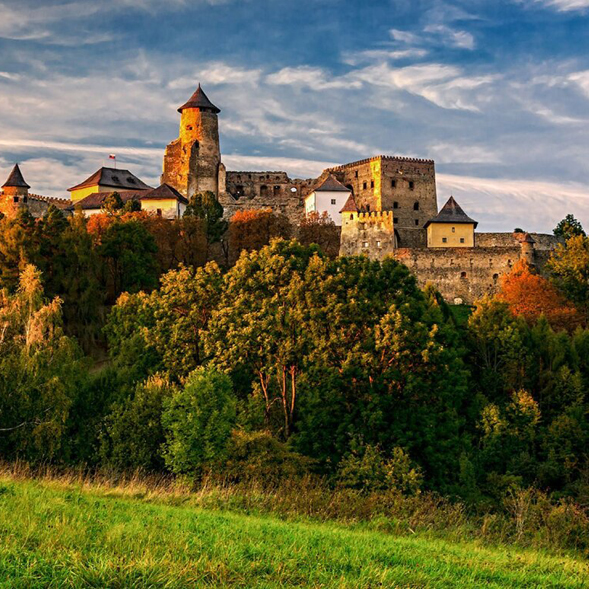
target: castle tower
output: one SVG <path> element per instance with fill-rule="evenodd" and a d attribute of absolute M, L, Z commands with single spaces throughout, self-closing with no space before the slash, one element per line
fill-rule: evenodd
<path fill-rule="evenodd" d="M 15 164 L 7 180 L 2 187 L 2 194 L 0 198 L 0 212 L 4 214 L 9 214 L 14 212 L 20 207 L 24 205 L 27 201 L 30 187 L 25 181 L 18 164 Z"/>
<path fill-rule="evenodd" d="M 198 88 L 189 100 L 177 110 L 181 113 L 179 137 L 167 146 L 164 158 L 163 171 L 161 182 L 169 184 L 186 197 L 205 191 L 212 191 L 218 198 L 219 190 L 219 177 L 221 166 L 218 125 L 218 115 L 220 111 L 208 98 L 199 84 Z"/>
<path fill-rule="evenodd" d="M 535 261 L 535 241 L 528 233 L 522 234 L 515 234 L 517 239 L 520 243 L 521 250 L 520 259 L 524 259 L 528 265 L 534 265 Z"/>

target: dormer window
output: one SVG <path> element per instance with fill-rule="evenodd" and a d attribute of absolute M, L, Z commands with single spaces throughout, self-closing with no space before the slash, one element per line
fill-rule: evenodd
<path fill-rule="evenodd" d="M 118 176 L 114 175 L 112 177 L 113 182 L 115 182 L 119 183 L 120 181 Z"/>
<path fill-rule="evenodd" d="M 126 180 L 131 184 L 135 184 L 136 182 L 134 178 L 130 177 Z"/>

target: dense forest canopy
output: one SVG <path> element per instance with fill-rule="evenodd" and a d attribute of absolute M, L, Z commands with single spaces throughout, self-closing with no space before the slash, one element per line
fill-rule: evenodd
<path fill-rule="evenodd" d="M 498 504 L 513 489 L 533 487 L 587 504 L 589 500 L 589 240 L 571 215 L 554 230 L 568 240 L 551 257 L 549 277 L 520 262 L 503 280 L 500 294 L 468 309 L 447 306 L 433 285 L 421 290 L 407 268 L 391 258 L 378 263 L 363 257 L 337 257 L 337 230 L 327 218 L 310 218 L 296 230 L 272 211 L 249 211 L 227 223 L 208 195 L 196 195 L 183 218 L 172 222 L 124 207 L 113 197 L 98 216 L 65 218 L 54 206 L 37 222 L 26 212 L 0 220 L 0 452 L 3 459 L 172 473 L 193 479 L 216 474 L 236 481 L 256 477 L 268 482 L 304 475 L 320 476 L 337 485 L 361 489 L 392 489 L 411 494 L 429 490 L 474 503 Z"/>

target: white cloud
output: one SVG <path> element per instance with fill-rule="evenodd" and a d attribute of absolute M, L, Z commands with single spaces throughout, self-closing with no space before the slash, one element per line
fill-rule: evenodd
<path fill-rule="evenodd" d="M 342 61 L 347 64 L 353 66 L 368 62 L 383 61 L 393 61 L 416 58 L 424 58 L 428 53 L 427 49 L 417 48 L 410 48 L 401 50 L 389 50 L 383 49 L 362 51 L 353 53 L 343 53 Z"/>
<path fill-rule="evenodd" d="M 391 36 L 394 40 L 402 43 L 411 44 L 419 44 L 421 40 L 420 36 L 417 35 L 408 31 L 404 31 L 397 29 L 391 29 L 389 32 Z"/>
<path fill-rule="evenodd" d="M 432 158 L 439 164 L 477 164 L 482 163 L 486 164 L 493 163 L 500 163 L 502 160 L 502 152 L 482 145 L 462 145 L 457 143 L 443 142 L 432 145 L 428 148 L 428 155 Z"/>
<path fill-rule="evenodd" d="M 550 232 L 567 213 L 572 212 L 585 225 L 589 225 L 589 189 L 584 185 L 577 183 L 559 183 L 539 181 L 482 178 L 442 174 L 438 174 L 438 198 L 440 206 L 452 194 L 468 215 L 480 222 L 478 231 L 507 231 L 519 226 L 529 231 Z"/>
<path fill-rule="evenodd" d="M 451 47 L 462 49 L 473 50 L 475 47 L 475 39 L 471 33 L 461 30 L 456 30 L 444 25 L 436 24 L 438 25 L 429 25 L 424 28 L 424 32 L 436 35 L 441 39 L 442 43 Z"/>
<path fill-rule="evenodd" d="M 320 68 L 308 66 L 300 66 L 298 67 L 286 67 L 275 73 L 266 76 L 266 82 L 271 85 L 285 85 L 292 86 L 307 87 L 318 90 L 338 88 L 357 88 L 361 86 L 360 82 L 349 80 L 345 76 L 339 77 L 330 77 L 326 71 Z"/>
<path fill-rule="evenodd" d="M 195 88 L 198 80 L 206 81 L 206 85 L 235 84 L 257 84 L 262 74 L 262 69 L 247 69 L 239 67 L 235 67 L 222 62 L 213 62 L 203 67 L 192 75 L 176 79 L 169 83 L 169 87 L 173 89 L 182 88 Z"/>
<path fill-rule="evenodd" d="M 541 3 L 549 7 L 553 7 L 559 11 L 564 12 L 578 10 L 584 10 L 589 8 L 589 0 L 532 0 L 536 3 Z"/>

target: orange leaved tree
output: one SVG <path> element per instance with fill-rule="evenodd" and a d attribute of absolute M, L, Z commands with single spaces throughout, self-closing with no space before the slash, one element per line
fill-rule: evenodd
<path fill-rule="evenodd" d="M 523 259 L 515 264 L 510 272 L 501 278 L 501 289 L 496 298 L 508 304 L 511 311 L 514 315 L 520 315 L 530 324 L 534 324 L 542 314 L 553 328 L 571 331 L 581 324 L 583 320 L 582 316 L 574 306 L 558 292 L 551 282 L 537 274 L 533 270 Z"/>

